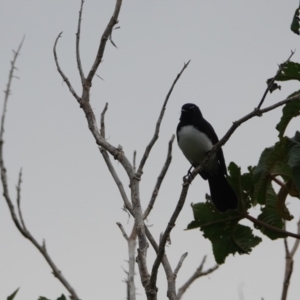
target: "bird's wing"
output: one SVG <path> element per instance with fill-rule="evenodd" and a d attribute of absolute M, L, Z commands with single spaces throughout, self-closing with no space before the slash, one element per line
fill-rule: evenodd
<path fill-rule="evenodd" d="M 208 122 L 203 118 L 201 121 L 201 124 L 199 124 L 199 130 L 203 131 L 206 134 L 211 138 L 212 142 L 213 145 L 217 144 L 219 141 L 218 137 L 210 123 Z M 224 156 L 222 148 L 220 148 L 217 152 L 217 156 L 220 167 L 221 170 L 223 174 L 227 175 L 227 170 Z"/>

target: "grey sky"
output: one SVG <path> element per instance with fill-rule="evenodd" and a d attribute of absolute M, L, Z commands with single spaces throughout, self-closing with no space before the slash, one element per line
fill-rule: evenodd
<path fill-rule="evenodd" d="M 0 56 L 1 62 L 0 83 L 4 91 L 12 55 L 11 49 L 16 49 L 24 33 L 27 37 L 17 63 L 19 80 L 14 80 L 7 115 L 4 152 L 11 191 L 14 196 L 19 168 L 23 167 L 22 207 L 27 226 L 39 241 L 45 238 L 49 252 L 56 263 L 83 299 L 126 299 L 123 267 L 127 267 L 127 245 L 115 223 L 120 221 L 129 232 L 133 222 L 122 210 L 122 201 L 87 126 L 83 113 L 56 71 L 52 51 L 54 41 L 59 32 L 64 31 L 57 48 L 60 64 L 78 92 L 80 85 L 75 58 L 75 36 L 80 1 L 22 1 L 12 0 L 0 2 Z M 98 117 L 106 102 L 110 103 L 106 118 L 106 131 L 110 142 L 116 146 L 121 145 L 129 159 L 135 149 L 139 160 L 154 131 L 154 127 L 163 101 L 175 77 L 185 63 L 191 58 L 191 63 L 176 86 L 168 105 L 158 141 L 145 168 L 141 186 L 142 204 L 147 204 L 167 153 L 167 144 L 177 125 L 182 103 L 195 102 L 214 127 L 219 137 L 223 136 L 233 122 L 248 113 L 258 104 L 266 87 L 266 79 L 274 75 L 278 65 L 289 56 L 291 50 L 298 49 L 292 60 L 299 61 L 299 37 L 288 30 L 298 1 L 201 1 L 124 1 L 119 18 L 121 29 L 114 31 L 113 38 L 119 49 L 108 44 L 103 62 L 97 73 L 104 81 L 94 78 L 91 101 Z M 279 299 L 281 293 L 284 262 L 284 249 L 282 240 L 273 242 L 263 236 L 263 242 L 249 255 L 229 257 L 219 270 L 210 276 L 199 280 L 188 291 L 184 299 L 197 299 L 216 300 L 239 299 L 238 290 L 241 285 L 246 299 Z M 22 287 L 16 299 L 36 299 L 42 295 L 52 299 L 67 291 L 53 276 L 48 265 L 33 246 L 20 235 L 11 220 L 4 199 L 0 203 L 0 298 L 5 298 L 17 288 Z M 211 267 L 214 263 L 210 242 L 197 230 L 187 232 L 183 231 L 192 218 L 190 204 L 204 200 L 204 195 L 209 191 L 208 184 L 199 178 L 195 179 L 189 192 L 186 204 L 172 233 L 172 244 L 166 251 L 174 268 L 184 251 L 189 254 L 178 276 L 178 288 L 190 276 L 202 259 L 203 255 L 208 254 L 206 268 Z M 277 132 L 275 128 L 281 114 L 280 109 L 242 125 L 224 147 L 226 163 L 233 161 L 246 171 L 247 166 L 256 164 L 262 150 L 276 142 Z M 174 143 L 173 161 L 149 220 L 155 238 L 164 230 L 179 197 L 182 177 L 190 166 Z M 115 1 L 97 1 L 87 0 L 84 7 L 81 46 L 82 61 L 86 73 L 94 59 L 101 35 L 113 11 Z M 284 83 L 281 91 L 267 97 L 265 106 L 281 100 L 298 88 L 297 83 Z M 291 300 L 299 298 L 300 256 L 298 252 L 289 294 Z M 166 288 L 165 276 L 161 268 L 159 278 L 159 299 L 165 299 Z M 290 209 L 297 221 L 300 206 L 296 199 L 290 199 Z M 299 127 L 299 120 L 293 120 L 286 133 L 292 136 Z M 128 181 L 120 165 L 114 164 L 127 188 Z M 139 299 L 144 299 L 143 290 L 136 275 Z M 296 222 L 291 222 L 290 231 L 295 231 Z M 153 261 L 154 256 L 151 248 L 149 263 Z M 258 207 L 251 215 L 260 213 Z"/>

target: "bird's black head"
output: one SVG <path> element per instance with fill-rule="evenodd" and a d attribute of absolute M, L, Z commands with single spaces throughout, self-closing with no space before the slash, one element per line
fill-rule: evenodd
<path fill-rule="evenodd" d="M 196 119 L 201 119 L 202 117 L 201 111 L 197 105 L 190 103 L 188 103 L 183 105 L 181 111 L 181 115 L 180 120 L 183 121 L 187 119 L 191 120 Z"/>

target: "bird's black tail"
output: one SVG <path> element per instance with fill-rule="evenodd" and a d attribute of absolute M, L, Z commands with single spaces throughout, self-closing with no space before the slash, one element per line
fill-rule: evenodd
<path fill-rule="evenodd" d="M 210 190 L 212 201 L 218 210 L 218 211 L 223 212 L 236 209 L 238 205 L 238 201 L 237 197 L 235 193 L 223 174 L 220 174 L 212 176 L 210 175 L 208 178 Z"/>

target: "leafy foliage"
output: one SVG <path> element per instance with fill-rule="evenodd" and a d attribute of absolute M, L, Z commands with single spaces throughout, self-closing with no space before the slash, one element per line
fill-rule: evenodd
<path fill-rule="evenodd" d="M 276 129 L 278 130 L 280 139 L 282 137 L 283 137 L 285 130 L 292 118 L 296 117 L 300 115 L 300 100 L 296 100 L 288 103 L 284 106 L 282 112 L 282 116 L 280 122 L 276 125 Z M 288 96 L 290 97 L 300 94 L 300 91 L 298 91 Z"/>
<path fill-rule="evenodd" d="M 236 193 L 239 199 L 239 203 L 238 208 L 234 211 L 229 211 L 225 213 L 219 213 L 208 196 L 206 203 L 198 203 L 192 205 L 194 220 L 188 225 L 187 229 L 200 228 L 205 238 L 209 239 L 212 244 L 213 251 L 216 262 L 220 264 L 224 263 L 226 258 L 230 254 L 247 254 L 251 252 L 253 248 L 261 242 L 260 238 L 254 235 L 251 228 L 240 224 L 239 221 L 244 218 L 248 212 L 249 208 L 258 204 L 261 205 L 261 213 L 258 217 L 258 220 L 275 228 L 282 230 L 284 229 L 284 220 L 291 220 L 293 217 L 288 210 L 285 203 L 288 194 L 289 196 L 300 198 L 300 132 L 297 132 L 293 138 L 283 137 L 273 146 L 263 150 L 258 163 L 256 167 L 248 167 L 248 172 L 241 174 L 241 170 L 235 163 L 231 162 L 228 168 L 229 172 L 228 181 Z M 287 235 L 260 225 L 255 225 L 255 228 L 268 237 L 273 240 L 284 237 Z M 281 185 L 280 191 L 276 194 L 271 183 L 275 181 Z"/>
<path fill-rule="evenodd" d="M 237 253 L 242 254 L 247 254 L 251 252 L 252 248 L 256 246 L 261 240 L 260 238 L 253 235 L 251 228 L 238 224 L 238 222 L 241 218 L 240 213 L 233 211 L 222 214 L 216 211 L 210 202 L 205 203 L 199 203 L 192 205 L 194 216 L 194 221 L 188 225 L 188 229 L 191 229 L 199 227 L 202 232 L 204 237 L 209 239 L 212 244 L 214 256 L 217 263 L 220 264 L 224 263 L 226 258 L 229 254 L 233 254 Z"/>
<path fill-rule="evenodd" d="M 290 27 L 291 31 L 293 31 L 295 34 L 300 35 L 300 31 L 299 16 L 299 8 L 297 8 L 294 14 L 292 22 Z"/>

